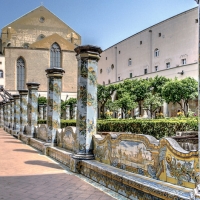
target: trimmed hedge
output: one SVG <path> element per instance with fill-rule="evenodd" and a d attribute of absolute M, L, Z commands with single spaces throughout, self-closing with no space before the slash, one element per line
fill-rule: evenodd
<path fill-rule="evenodd" d="M 65 120 L 61 119 L 61 128 L 64 128 L 68 126 L 76 126 L 76 121 L 74 120 Z M 38 124 L 45 124 L 48 122 L 45 120 L 38 120 Z"/>
<path fill-rule="evenodd" d="M 186 131 L 190 130 L 197 131 L 198 129 L 198 118 L 184 118 L 182 119 L 171 118 L 167 119 L 155 119 L 151 120 L 143 119 L 122 119 L 118 120 L 114 119 L 108 120 L 98 120 L 97 129 L 100 132 L 130 132 L 138 134 L 146 134 L 151 135 L 157 138 L 157 139 L 168 136 L 172 136 L 175 135 L 176 131 Z M 61 128 L 63 128 L 67 126 L 76 126 L 76 121 L 74 120 L 61 120 Z M 42 123 L 47 120 L 41 120 L 37 123 L 43 122 Z"/>

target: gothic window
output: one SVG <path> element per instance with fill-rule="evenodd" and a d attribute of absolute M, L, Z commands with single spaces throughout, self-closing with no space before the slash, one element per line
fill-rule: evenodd
<path fill-rule="evenodd" d="M 21 89 L 25 89 L 25 63 L 23 58 L 21 56 L 17 61 L 17 90 Z"/>
<path fill-rule="evenodd" d="M 60 47 L 57 43 L 53 43 L 55 44 L 52 44 L 50 51 L 50 68 L 55 68 L 53 67 L 57 68 L 61 68 L 61 61 L 60 63 L 61 57 L 61 51 Z"/>

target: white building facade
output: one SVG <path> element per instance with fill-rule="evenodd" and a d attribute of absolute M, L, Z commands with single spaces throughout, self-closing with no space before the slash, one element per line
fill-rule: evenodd
<path fill-rule="evenodd" d="M 168 78 L 175 78 L 182 79 L 188 77 L 192 77 L 198 80 L 198 8 L 193 8 L 154 25 L 125 39 L 103 51 L 99 64 L 98 83 L 105 85 L 120 82 L 126 79 L 146 79 L 157 76 L 164 76 Z M 180 109 L 178 105 L 168 104 L 163 105 L 162 111 L 165 116 L 176 116 L 178 110 Z M 190 102 L 190 108 L 196 112 L 198 104 L 196 100 Z M 112 99 L 115 100 L 115 94 Z"/>
<path fill-rule="evenodd" d="M 190 76 L 198 80 L 198 8 L 193 8 L 152 26 L 140 32 L 135 34 L 112 46 L 107 49 L 101 54 L 101 58 L 99 62 L 99 67 L 98 84 L 108 84 L 121 81 L 128 78 L 148 78 L 156 76 L 163 76 L 170 78 L 178 77 L 180 79 Z"/>
<path fill-rule="evenodd" d="M 6 87 L 5 86 L 5 57 L 4 56 L 0 54 L 0 86 Z"/>

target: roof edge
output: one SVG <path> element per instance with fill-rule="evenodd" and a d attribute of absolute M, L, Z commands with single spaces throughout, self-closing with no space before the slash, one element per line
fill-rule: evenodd
<path fill-rule="evenodd" d="M 138 34 L 142 33 L 142 32 L 147 30 L 164 22 L 176 17 L 178 17 L 178 16 L 191 11 L 199 8 L 197 7 L 199 6 L 195 7 L 185 11 L 173 16 L 166 19 L 151 26 L 144 29 L 143 30 L 136 33 L 122 40 L 107 48 L 103 50 L 103 52 L 109 49 L 122 42 Z"/>

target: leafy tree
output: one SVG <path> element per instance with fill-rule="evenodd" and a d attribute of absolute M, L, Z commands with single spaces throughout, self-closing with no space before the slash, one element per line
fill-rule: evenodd
<path fill-rule="evenodd" d="M 166 83 L 170 81 L 171 80 L 163 76 L 154 76 L 156 77 L 152 78 L 149 79 L 150 83 L 150 88 L 152 88 L 152 92 L 154 93 L 158 93 L 161 97 L 162 94 L 162 91 L 163 87 Z"/>
<path fill-rule="evenodd" d="M 164 85 L 162 93 L 163 97 L 167 103 L 171 102 L 175 104 L 176 103 L 178 103 L 180 106 L 182 111 L 184 112 L 185 116 L 187 116 L 188 110 L 188 104 L 189 100 L 191 100 L 197 98 L 198 94 L 198 83 L 194 78 L 188 77 L 179 81 L 176 77 L 176 79 L 172 81 L 168 82 Z"/>
<path fill-rule="evenodd" d="M 140 80 L 134 79 L 136 80 L 132 80 L 132 86 L 130 90 L 131 96 L 136 98 L 134 100 L 138 103 L 139 111 L 140 116 L 141 114 L 142 106 L 142 102 L 143 102 L 146 96 L 149 91 L 150 83 L 148 80 L 144 79 L 138 79 Z"/>
<path fill-rule="evenodd" d="M 151 114 L 151 118 L 153 118 L 153 114 L 157 109 L 163 105 L 164 99 L 162 99 L 162 98 L 158 93 L 154 94 L 151 93 L 153 92 L 149 92 L 146 96 L 145 101 L 144 99 L 144 104 L 143 104 L 145 109 L 149 110 Z"/>
<path fill-rule="evenodd" d="M 42 96 L 40 97 L 38 97 L 38 105 L 41 104 L 47 104 L 47 98 Z"/>
<path fill-rule="evenodd" d="M 105 105 L 108 100 L 111 99 L 111 96 L 114 92 L 118 86 L 116 85 L 110 85 L 106 86 L 102 85 L 98 85 L 97 90 L 97 100 L 100 105 L 100 110 L 102 114 L 102 118 L 105 118 Z"/>
<path fill-rule="evenodd" d="M 114 101 L 114 105 L 116 109 L 117 106 L 117 108 L 121 108 L 123 110 L 121 111 L 125 113 L 125 117 L 126 119 L 128 115 L 128 111 L 131 110 L 137 106 L 137 103 L 135 103 L 128 92 L 124 92 L 122 97 L 117 100 Z"/>
<path fill-rule="evenodd" d="M 118 108 L 114 102 L 110 99 L 109 98 L 105 105 L 106 109 L 107 109 L 113 112 L 117 112 L 118 110 Z"/>
<path fill-rule="evenodd" d="M 66 105 L 70 105 L 70 118 L 72 118 L 73 108 L 73 106 L 77 103 L 77 99 L 75 98 L 69 98 L 68 100 L 62 101 L 61 102 L 61 112 L 62 112 L 66 109 Z"/>

